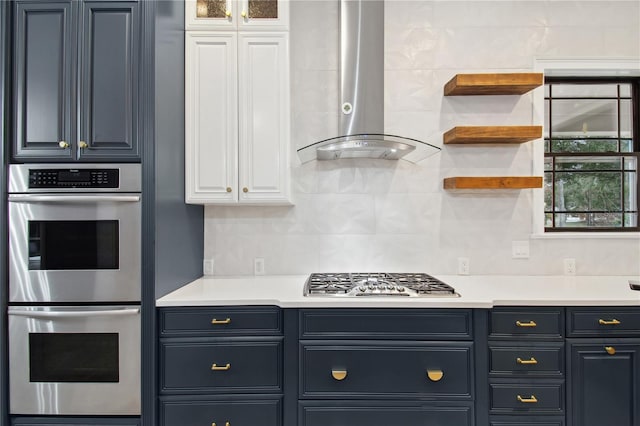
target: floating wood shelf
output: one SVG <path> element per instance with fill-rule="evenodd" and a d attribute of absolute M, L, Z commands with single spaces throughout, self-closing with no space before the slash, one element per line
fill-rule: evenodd
<path fill-rule="evenodd" d="M 444 87 L 444 96 L 465 95 L 521 95 L 543 84 L 543 73 L 487 73 L 485 74 L 458 74 L 451 79 Z"/>
<path fill-rule="evenodd" d="M 543 184 L 543 178 L 531 176 L 495 176 L 491 177 L 453 177 L 445 178 L 443 187 L 447 190 L 462 189 L 472 189 L 476 190 L 485 189 L 519 189 L 542 188 Z"/>
<path fill-rule="evenodd" d="M 445 133 L 443 137 L 444 144 L 516 144 L 528 142 L 542 137 L 542 126 L 459 126 L 453 128 Z"/>

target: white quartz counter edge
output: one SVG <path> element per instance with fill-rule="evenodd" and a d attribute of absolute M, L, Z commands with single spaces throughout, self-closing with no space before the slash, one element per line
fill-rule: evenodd
<path fill-rule="evenodd" d="M 442 276 L 435 276 L 455 288 L 461 297 L 431 297 L 419 298 L 397 297 L 364 297 L 360 298 L 320 297 L 304 297 L 302 291 L 307 275 L 285 276 L 233 277 L 206 277 L 200 278 L 156 300 L 157 307 L 182 306 L 268 305 L 275 305 L 284 308 L 376 307 L 389 308 L 489 308 L 502 305 L 549 306 L 640 306 L 640 291 L 629 290 L 628 280 L 640 280 L 639 276 Z"/>

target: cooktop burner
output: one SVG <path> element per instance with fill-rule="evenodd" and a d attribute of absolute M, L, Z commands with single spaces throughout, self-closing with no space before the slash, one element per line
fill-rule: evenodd
<path fill-rule="evenodd" d="M 452 287 L 429 275 L 422 273 L 312 273 L 304 285 L 304 296 L 339 296 L 343 297 L 362 296 L 389 296 L 412 297 L 460 297 Z"/>

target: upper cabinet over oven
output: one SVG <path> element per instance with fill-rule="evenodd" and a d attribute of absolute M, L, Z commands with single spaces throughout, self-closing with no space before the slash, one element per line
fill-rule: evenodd
<path fill-rule="evenodd" d="M 141 17 L 139 1 L 105 1 L 73 0 L 50 1 L 16 0 L 13 4 L 13 117 L 12 121 L 13 141 L 12 159 L 17 162 L 42 161 L 139 161 L 140 155 L 138 140 L 138 95 Z"/>
<path fill-rule="evenodd" d="M 186 30 L 253 30 L 266 31 L 271 30 L 284 31 L 288 30 L 289 22 L 289 0 L 186 0 L 185 17 Z"/>

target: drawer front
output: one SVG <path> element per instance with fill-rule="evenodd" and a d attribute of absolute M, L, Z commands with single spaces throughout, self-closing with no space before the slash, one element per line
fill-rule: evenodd
<path fill-rule="evenodd" d="M 490 318 L 490 338 L 508 338 L 516 336 L 520 338 L 540 339 L 561 338 L 564 336 L 564 318 L 562 309 L 549 309 L 541 308 L 533 310 L 531 309 L 506 309 L 498 308 L 491 311 Z"/>
<path fill-rule="evenodd" d="M 282 321 L 281 310 L 276 307 L 216 307 L 190 308 L 161 308 L 159 312 L 160 336 L 166 336 L 185 337 L 189 335 L 233 336 L 238 335 L 282 335 Z"/>
<path fill-rule="evenodd" d="M 355 398 L 367 396 L 377 396 L 391 398 L 422 397 L 471 400 L 473 387 L 472 362 L 472 343 L 461 342 L 455 343 L 433 342 L 429 343 L 359 342 L 351 342 L 348 346 L 339 341 L 318 343 L 306 341 L 302 343 L 300 358 L 300 394 L 302 398 Z"/>
<path fill-rule="evenodd" d="M 227 425 L 232 426 L 282 426 L 282 408 L 280 400 L 275 400 L 201 401 L 191 399 L 180 401 L 170 401 L 164 400 L 160 402 L 160 426 L 207 426 L 212 425 L 223 426 Z"/>
<path fill-rule="evenodd" d="M 565 426 L 564 418 L 560 417 L 547 417 L 533 418 L 530 416 L 502 416 L 492 418 L 490 422 L 490 426 Z"/>
<path fill-rule="evenodd" d="M 300 337 L 306 339 L 315 338 L 330 339 L 341 338 L 364 339 L 412 339 L 470 340 L 472 336 L 472 310 L 414 309 L 305 309 L 300 311 Z"/>
<path fill-rule="evenodd" d="M 564 343 L 528 344 L 506 344 L 492 343 L 489 348 L 490 356 L 490 376 L 557 377 L 562 377 L 564 374 Z"/>
<path fill-rule="evenodd" d="M 419 404 L 399 406 L 377 401 L 375 402 L 344 404 L 334 405 L 327 402 L 311 406 L 302 405 L 299 411 L 299 417 L 298 426 L 331 426 L 335 425 L 346 426 L 469 426 L 474 425 L 472 408 L 467 406 L 432 406 L 428 404 Z"/>
<path fill-rule="evenodd" d="M 616 308 L 604 309 L 600 308 L 596 309 L 568 309 L 567 313 L 568 333 L 571 337 L 584 336 L 592 337 L 603 336 L 635 336 L 640 335 L 640 308 L 626 308 L 614 307 Z"/>
<path fill-rule="evenodd" d="M 546 383 L 532 382 L 523 384 L 517 383 L 490 383 L 490 411 L 493 413 L 518 413 L 522 414 L 526 413 L 537 414 L 560 414 L 564 413 L 564 386 L 563 382 Z"/>
<path fill-rule="evenodd" d="M 274 393 L 281 392 L 282 360 L 282 339 L 265 339 L 261 341 L 236 339 L 214 342 L 201 339 L 166 339 L 161 342 L 160 362 L 162 367 L 161 382 L 161 390 L 165 393 L 229 393 L 237 392 Z"/>

